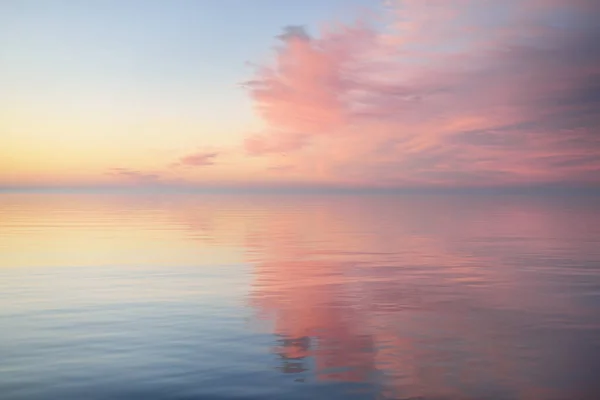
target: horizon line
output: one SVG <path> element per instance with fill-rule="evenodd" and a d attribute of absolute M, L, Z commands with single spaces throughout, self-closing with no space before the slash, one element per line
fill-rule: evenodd
<path fill-rule="evenodd" d="M 0 185 L 0 193 L 41 193 L 64 192 L 91 193 L 107 192 L 114 193 L 126 193 L 187 194 L 251 193 L 288 194 L 312 194 L 316 193 L 329 194 L 557 194 L 561 195 L 576 194 L 600 194 L 600 186 L 590 186 L 572 185 L 568 186 L 548 185 L 476 186 L 467 187 L 463 186 L 457 186 L 383 187 L 338 186 L 330 185 L 271 185 L 258 185 L 248 186 L 240 185 L 218 186 L 182 185 L 155 185 L 59 185 L 55 186 L 45 185 Z"/>

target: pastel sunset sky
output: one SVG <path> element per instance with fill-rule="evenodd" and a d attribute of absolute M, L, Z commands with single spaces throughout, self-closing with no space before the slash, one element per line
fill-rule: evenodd
<path fill-rule="evenodd" d="M 8 0 L 0 2 L 0 187 L 152 186 L 195 187 L 327 187 L 386 188 L 442 187 L 600 187 L 600 2 L 593 0 L 197 0 Z"/>

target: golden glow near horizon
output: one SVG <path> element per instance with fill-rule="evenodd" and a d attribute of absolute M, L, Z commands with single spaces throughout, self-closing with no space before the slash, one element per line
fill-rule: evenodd
<path fill-rule="evenodd" d="M 0 130 L 4 134 L 0 136 L 0 182 L 12 184 L 75 183 L 86 184 L 115 182 L 115 177 L 110 175 L 110 168 L 128 168 L 140 171 L 168 171 L 168 165 L 196 148 L 218 149 L 231 146 L 240 140 L 241 132 L 253 125 L 252 121 L 202 121 L 192 116 L 130 115 L 116 115 L 102 112 L 70 113 L 65 109 L 56 111 L 29 109 L 4 110 L 1 115 Z M 214 179 L 232 172 L 225 163 L 198 171 Z M 173 176 L 193 175 L 189 170 L 172 171 Z M 235 160 L 236 155 L 231 153 L 230 158 Z"/>

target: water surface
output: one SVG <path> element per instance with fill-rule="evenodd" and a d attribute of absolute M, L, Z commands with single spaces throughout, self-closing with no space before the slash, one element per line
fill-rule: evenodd
<path fill-rule="evenodd" d="M 0 398 L 4 400 L 89 399 L 488 399 L 591 400 L 600 398 L 600 261 L 600 198 L 579 196 L 513 196 L 243 195 L 31 194 L 5 193 L 0 195 Z"/>

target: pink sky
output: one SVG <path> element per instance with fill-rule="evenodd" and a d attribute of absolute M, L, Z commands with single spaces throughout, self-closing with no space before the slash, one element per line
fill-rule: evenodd
<path fill-rule="evenodd" d="M 250 155 L 267 158 L 291 176 L 311 175 L 320 180 L 359 185 L 386 186 L 472 186 L 542 184 L 570 184 L 597 185 L 600 181 L 600 136 L 598 120 L 600 101 L 600 52 L 597 47 L 600 31 L 589 16 L 600 11 L 600 7 L 589 1 L 510 1 L 499 4 L 465 0 L 413 1 L 392 2 L 385 17 L 388 25 L 384 31 L 375 31 L 361 23 L 350 26 L 327 27 L 317 36 L 310 38 L 300 28 L 290 28 L 283 37 L 274 62 L 258 72 L 248 84 L 250 95 L 270 130 L 246 139 L 246 150 Z"/>
<path fill-rule="evenodd" d="M 8 114 L 8 143 L 1 144 L 7 152 L 0 161 L 0 186 L 121 184 L 207 186 L 230 186 L 439 187 L 599 186 L 600 182 L 600 49 L 600 31 L 595 16 L 600 15 L 600 3 L 592 0 L 510 0 L 499 2 L 468 0 L 389 0 L 383 8 L 352 24 L 324 21 L 316 33 L 292 25 L 275 39 L 271 57 L 256 54 L 255 65 L 241 88 L 255 113 L 253 122 L 238 126 L 236 135 L 222 136 L 217 125 L 194 125 L 180 116 L 160 117 L 159 107 L 134 124 L 124 117 L 119 123 L 123 133 L 105 141 L 100 135 L 85 137 L 84 132 L 115 129 L 117 122 L 86 120 L 81 115 L 36 125 L 36 116 Z M 9 134 L 24 123 L 27 134 Z M 233 106 L 229 111 L 233 121 L 240 111 Z M 197 105 L 209 113 L 211 104 Z"/>

